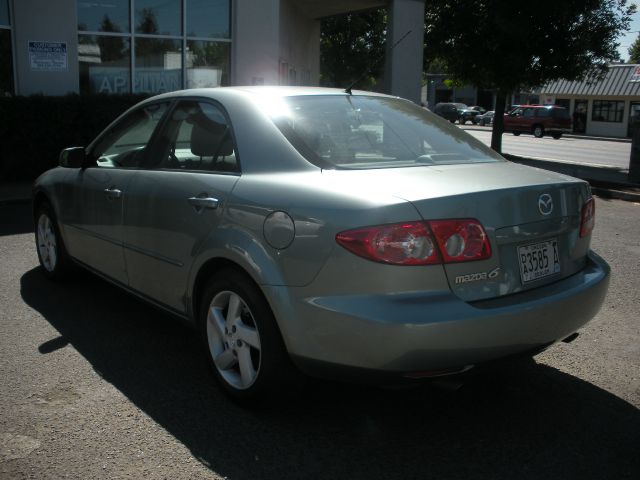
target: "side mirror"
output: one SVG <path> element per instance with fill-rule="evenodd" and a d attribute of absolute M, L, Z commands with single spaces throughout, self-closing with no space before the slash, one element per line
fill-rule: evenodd
<path fill-rule="evenodd" d="M 67 168 L 82 168 L 86 160 L 85 147 L 70 147 L 72 148 L 63 149 L 60 154 L 59 159 L 59 166 Z"/>

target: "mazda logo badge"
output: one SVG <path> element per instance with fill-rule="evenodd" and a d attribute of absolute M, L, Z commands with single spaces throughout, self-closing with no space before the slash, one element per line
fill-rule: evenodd
<path fill-rule="evenodd" d="M 538 206 L 539 210 L 542 215 L 550 215 L 553 210 L 553 201 L 551 195 L 545 193 L 540 196 L 538 200 Z"/>

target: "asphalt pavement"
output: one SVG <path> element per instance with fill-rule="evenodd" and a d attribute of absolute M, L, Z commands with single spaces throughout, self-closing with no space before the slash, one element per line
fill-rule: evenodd
<path fill-rule="evenodd" d="M 397 479 L 640 479 L 640 326 L 636 310 L 640 300 L 640 221 L 640 204 L 598 198 L 593 246 L 612 266 L 611 290 L 601 311 L 573 343 L 555 345 L 531 362 L 473 378 L 457 390 L 429 387 L 407 390 L 386 390 L 311 381 L 284 402 L 253 411 L 242 409 L 228 400 L 214 384 L 192 329 L 88 273 L 80 273 L 69 283 L 51 283 L 38 270 L 28 203 L 0 205 L 0 375 L 3 385 L 0 400 L 0 478 L 153 479 Z"/>

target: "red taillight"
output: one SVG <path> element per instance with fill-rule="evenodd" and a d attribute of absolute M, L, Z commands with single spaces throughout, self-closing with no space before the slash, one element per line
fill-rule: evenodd
<path fill-rule="evenodd" d="M 491 257 L 491 248 L 486 234 L 482 226 L 476 219 L 457 219 L 422 222 L 409 222 L 363 228 L 339 233 L 336 237 L 336 241 L 345 248 L 358 255 L 377 262 L 401 265 L 422 265 L 460 262 L 485 259 Z"/>
<path fill-rule="evenodd" d="M 401 265 L 423 265 L 439 263 L 440 258 L 431 233 L 424 222 L 408 222 L 364 228 L 342 232 L 336 236 L 336 241 L 345 248 L 359 256 L 378 262 Z"/>
<path fill-rule="evenodd" d="M 581 215 L 580 238 L 584 237 L 588 235 L 592 232 L 595 225 L 595 203 L 593 198 L 590 198 L 582 207 Z"/>
<path fill-rule="evenodd" d="M 441 220 L 428 222 L 437 240 L 439 248 L 443 258 L 444 263 L 452 263 L 486 259 L 491 257 L 491 247 L 483 227 L 477 220 L 471 219 L 457 219 L 453 220 Z"/>

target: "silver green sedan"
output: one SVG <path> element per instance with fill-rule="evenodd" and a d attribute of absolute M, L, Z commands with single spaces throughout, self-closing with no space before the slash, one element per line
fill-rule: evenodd
<path fill-rule="evenodd" d="M 589 249 L 595 211 L 588 183 L 574 178 L 510 163 L 455 126 L 408 101 L 384 95 L 317 88 L 240 87 L 181 91 L 153 97 L 127 111 L 86 147 L 63 150 L 59 167 L 46 172 L 35 182 L 34 199 L 37 250 L 44 274 L 56 281 L 81 266 L 157 306 L 192 322 L 200 330 L 214 374 L 224 389 L 237 400 L 254 400 L 285 388 L 291 371 L 375 381 L 412 380 L 458 373 L 490 361 L 519 354 L 530 355 L 572 335 L 599 311 L 608 287 L 609 266 Z"/>

